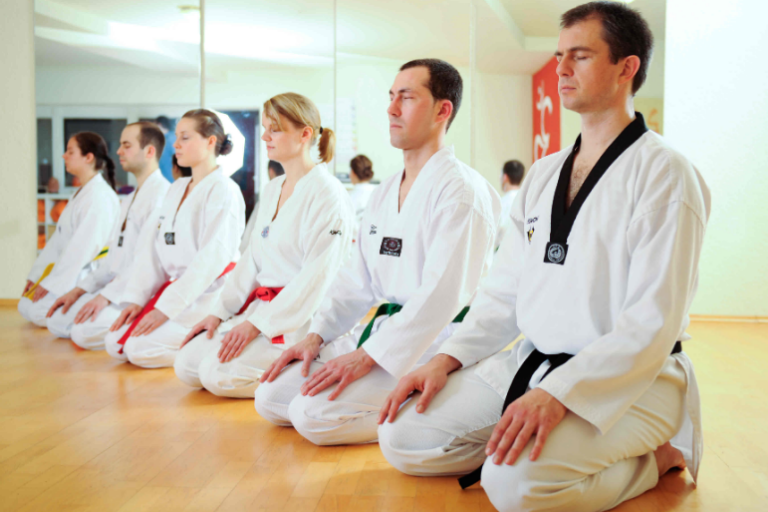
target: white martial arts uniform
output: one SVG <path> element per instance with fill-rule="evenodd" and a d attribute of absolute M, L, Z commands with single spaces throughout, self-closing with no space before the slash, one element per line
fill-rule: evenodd
<path fill-rule="evenodd" d="M 179 353 L 174 366 L 179 379 L 192 386 L 203 387 L 216 395 L 252 399 L 259 379 L 268 366 L 287 348 L 302 340 L 306 335 L 312 318 L 342 263 L 350 253 L 354 216 L 347 192 L 338 180 L 330 174 L 326 164 L 319 164 L 297 182 L 293 193 L 274 218 L 285 179 L 284 175 L 273 180 L 266 187 L 251 243 L 225 286 L 220 298 L 209 313 L 225 321 L 211 340 L 204 333 L 190 341 Z M 224 334 L 247 319 L 263 333 L 249 344 L 238 357 L 226 363 L 220 363 L 218 356 Z M 244 305 L 250 293 L 259 287 L 284 289 L 270 303 L 257 299 L 241 314 L 234 316 Z M 284 344 L 273 344 L 271 339 L 283 334 Z"/>
<path fill-rule="evenodd" d="M 52 271 L 39 284 L 49 292 L 44 298 L 35 303 L 25 296 L 19 301 L 18 309 L 24 318 L 42 327 L 46 326 L 46 314 L 57 298 L 71 290 L 80 278 L 96 270 L 105 260 L 92 261 L 109 242 L 109 236 L 117 220 L 120 209 L 120 203 L 116 193 L 99 172 L 83 186 L 68 202 L 57 223 L 55 232 L 47 242 L 28 275 L 27 279 L 35 283 L 39 280 L 48 266 L 54 264 Z"/>
<path fill-rule="evenodd" d="M 99 294 L 106 298 L 113 304 L 119 305 L 122 292 L 127 282 L 125 275 L 133 259 L 140 232 L 150 215 L 161 203 L 171 184 L 163 177 L 159 168 L 149 175 L 139 190 L 132 192 L 122 200 L 120 216 L 112 231 L 109 241 L 109 251 L 99 267 L 77 283 L 77 287 L 87 291 L 70 308 L 65 315 L 61 307 L 47 321 L 47 327 L 54 334 L 63 338 L 72 337 L 73 342 L 85 349 L 95 350 L 104 348 L 104 338 L 122 309 L 118 306 L 114 308 L 104 308 L 97 316 L 82 324 L 75 325 L 73 321 L 83 306 Z"/>
<path fill-rule="evenodd" d="M 368 182 L 355 184 L 349 194 L 355 213 L 355 222 L 354 231 L 356 237 L 362 220 L 362 219 L 371 197 L 377 185 Z"/>
<path fill-rule="evenodd" d="M 432 156 L 419 173 L 400 211 L 398 207 L 402 173 L 398 173 L 379 185 L 371 198 L 350 263 L 340 272 L 315 316 L 309 331 L 320 335 L 326 343 L 312 369 L 316 371 L 324 362 L 355 350 L 363 330 L 362 326 L 345 336 L 375 304 L 382 301 L 402 305 L 404 309 L 392 316 L 378 318 L 372 335 L 362 348 L 378 363 L 369 374 L 351 384 L 333 402 L 327 399 L 334 385 L 314 397 L 300 396 L 299 389 L 304 380 L 298 363 L 290 366 L 274 382 L 261 385 L 256 392 L 256 408 L 261 415 L 277 424 L 292 425 L 305 437 L 317 444 L 364 443 L 377 439 L 376 416 L 388 393 L 395 387 L 397 380 L 417 365 L 428 360 L 455 327 L 451 322 L 464 307 L 471 303 L 481 277 L 489 267 L 493 254 L 495 230 L 500 211 L 500 198 L 487 181 L 455 157 L 452 148 L 446 147 Z"/>
<path fill-rule="evenodd" d="M 256 225 L 256 221 L 258 217 L 258 213 L 260 202 L 261 201 L 257 201 L 251 214 L 247 222 L 239 248 L 239 252 L 244 255 L 248 248 L 251 240 L 252 235 Z"/>
<path fill-rule="evenodd" d="M 244 203 L 241 191 L 234 182 L 217 169 L 197 184 L 180 205 L 191 178 L 180 178 L 172 184 L 160 207 L 149 220 L 156 228 L 152 236 L 142 237 L 131 272 L 121 298 L 122 305 L 132 303 L 145 306 L 165 282 L 171 280 L 154 307 L 170 319 L 148 335 L 127 338 L 121 354 L 118 342 L 129 326 L 108 334 L 105 339 L 105 349 L 114 357 L 147 368 L 172 366 L 180 345 L 190 329 L 207 315 L 212 305 L 216 302 L 229 275 L 221 276 L 228 264 L 237 261 L 239 254 L 238 249 L 245 224 Z"/>
<path fill-rule="evenodd" d="M 684 353 L 669 356 L 677 340 L 687 340 L 688 310 L 697 288 L 699 256 L 710 208 L 710 194 L 700 175 L 686 159 L 668 147 L 661 137 L 648 130 L 615 160 L 586 199 L 573 224 L 563 264 L 545 263 L 556 185 L 571 147 L 535 163 L 512 210 L 512 229 L 504 239 L 488 278 L 483 283 L 469 315 L 440 351 L 461 361 L 463 369 L 449 376 L 448 384 L 422 415 L 415 412 L 415 399 L 405 403 L 394 423 L 385 423 L 379 430 L 381 450 L 392 465 L 411 475 L 467 474 L 485 462 L 484 447 L 501 415 L 503 402 L 517 369 L 535 348 L 545 354 L 567 353 L 575 356 L 541 380 L 550 363 L 545 362 L 532 377 L 528 386 L 545 389 L 569 409 L 563 421 L 552 431 L 537 462 L 528 460 L 531 441 L 513 466 L 495 466 L 489 458 L 483 467 L 482 483 L 492 502 L 499 510 L 595 511 L 608 509 L 657 485 L 658 476 L 653 450 L 670 440 L 684 454 L 690 471 L 696 477 L 702 451 L 698 390 L 691 362 Z M 509 351 L 499 352 L 523 331 L 527 338 Z"/>
<path fill-rule="evenodd" d="M 501 214 L 496 237 L 496 243 L 497 249 L 501 244 L 504 233 L 509 230 L 512 222 L 511 215 L 513 203 L 518 194 L 519 189 L 507 191 L 501 198 Z"/>

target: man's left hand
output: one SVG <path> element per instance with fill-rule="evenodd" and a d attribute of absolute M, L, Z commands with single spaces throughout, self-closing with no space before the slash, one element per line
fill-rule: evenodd
<path fill-rule="evenodd" d="M 486 456 L 494 455 L 492 463 L 499 465 L 503 462 L 512 466 L 531 438 L 535 434 L 535 442 L 529 456 L 530 461 L 535 461 L 539 456 L 549 434 L 562 420 L 568 409 L 559 401 L 549 393 L 539 388 L 535 388 L 516 400 L 508 406 L 495 428 L 486 448 Z"/>
<path fill-rule="evenodd" d="M 361 347 L 353 352 L 336 358 L 324 364 L 321 369 L 317 371 L 302 385 L 301 390 L 302 395 L 314 396 L 338 381 L 339 385 L 327 399 L 333 400 L 351 383 L 368 374 L 376 363 Z"/>

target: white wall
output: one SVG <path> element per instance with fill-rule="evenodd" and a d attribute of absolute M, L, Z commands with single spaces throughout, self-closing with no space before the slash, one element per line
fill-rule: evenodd
<path fill-rule="evenodd" d="M 735 0 L 714 8 L 703 8 L 698 0 L 667 0 L 665 92 L 665 131 L 667 139 L 696 165 L 711 189 L 713 206 L 700 265 L 700 287 L 692 312 L 702 314 L 753 316 L 768 316 L 768 272 L 765 265 L 768 252 L 768 142 L 768 93 L 768 69 L 762 62 L 768 44 L 768 31 L 765 27 L 768 5 L 764 0 Z"/>
<path fill-rule="evenodd" d="M 0 9 L 0 67 L 3 77 L 0 81 L 0 151 L 3 156 L 0 166 L 1 183 L 0 190 L 0 298 L 18 298 L 23 290 L 27 274 L 35 258 L 36 248 L 36 140 L 33 23 L 33 2 L 29 1 L 2 2 Z"/>

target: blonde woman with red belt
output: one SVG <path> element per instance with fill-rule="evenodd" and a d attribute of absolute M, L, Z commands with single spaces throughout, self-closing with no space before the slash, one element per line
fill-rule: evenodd
<path fill-rule="evenodd" d="M 182 381 L 193 387 L 204 387 L 216 395 L 252 399 L 262 373 L 284 350 L 302 339 L 307 333 L 312 317 L 329 285 L 351 248 L 354 213 L 346 190 L 329 171 L 326 163 L 333 158 L 335 137 L 330 129 L 322 128 L 318 109 L 310 100 L 298 94 L 286 93 L 272 98 L 264 104 L 263 115 L 264 136 L 269 158 L 282 164 L 286 173 L 268 183 L 262 198 L 254 231 L 246 251 L 209 315 L 189 333 L 175 364 L 176 373 Z M 317 142 L 321 163 L 315 163 L 310 156 L 310 149 Z"/>

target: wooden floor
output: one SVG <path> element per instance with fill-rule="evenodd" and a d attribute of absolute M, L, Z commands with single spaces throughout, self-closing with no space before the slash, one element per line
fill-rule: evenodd
<path fill-rule="evenodd" d="M 173 369 L 143 370 L 111 360 L 104 352 L 77 351 L 73 345 L 23 321 L 13 307 L 0 308 L 0 511 L 264 511 L 493 511 L 481 487 L 461 492 L 454 478 L 419 478 L 402 475 L 388 465 L 376 445 L 319 448 L 303 440 L 293 429 L 274 427 L 255 413 L 252 401 L 215 398 L 206 392 L 190 389 L 175 378 Z M 616 509 L 622 511 L 768 511 L 768 324 L 696 323 L 689 329 L 694 338 L 685 348 L 696 364 L 703 398 L 706 448 L 698 489 L 694 489 L 688 473 L 666 475 L 654 490 Z"/>

